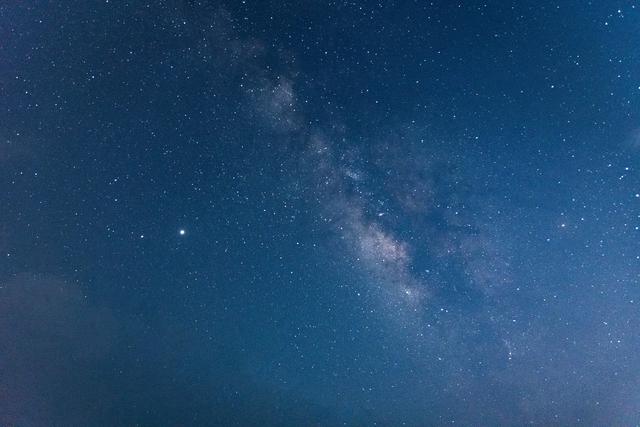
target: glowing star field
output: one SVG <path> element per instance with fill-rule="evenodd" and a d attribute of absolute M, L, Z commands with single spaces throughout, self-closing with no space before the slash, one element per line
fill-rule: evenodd
<path fill-rule="evenodd" d="M 0 3 L 0 426 L 630 426 L 640 424 L 640 11 L 633 2 L 545 1 L 208 1 L 204 0 L 46 1 Z"/>

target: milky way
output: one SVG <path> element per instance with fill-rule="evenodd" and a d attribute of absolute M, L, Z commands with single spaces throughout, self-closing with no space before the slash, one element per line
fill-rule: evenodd
<path fill-rule="evenodd" d="M 640 10 L 630 3 L 548 2 L 341 2 L 109 1 L 3 3 L 0 10 L 0 425 L 292 425 L 635 425 L 640 423 L 640 244 L 640 89 L 637 38 Z"/>

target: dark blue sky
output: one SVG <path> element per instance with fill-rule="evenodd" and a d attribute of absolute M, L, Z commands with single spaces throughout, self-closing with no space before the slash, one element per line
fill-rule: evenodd
<path fill-rule="evenodd" d="M 218 425 L 635 425 L 640 423 L 640 64 L 640 7 L 631 2 L 449 1 L 322 2 L 318 1 L 8 1 L 0 5 L 0 424 L 9 426 Z"/>

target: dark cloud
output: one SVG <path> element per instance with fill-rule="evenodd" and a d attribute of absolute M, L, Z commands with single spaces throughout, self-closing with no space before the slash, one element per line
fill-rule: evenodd
<path fill-rule="evenodd" d="M 0 281 L 0 336 L 2 359 L 0 422 L 4 425 L 17 425 L 32 426 L 63 422 L 69 425 L 79 425 L 96 421 L 90 414 L 102 404 L 95 398 L 99 391 L 106 392 L 104 380 L 99 376 L 107 373 L 104 367 L 108 362 L 118 338 L 118 321 L 110 310 L 93 306 L 87 302 L 80 287 L 54 276 L 25 273 Z"/>

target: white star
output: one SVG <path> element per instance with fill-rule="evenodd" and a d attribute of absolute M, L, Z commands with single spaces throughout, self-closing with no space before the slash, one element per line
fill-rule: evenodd
<path fill-rule="evenodd" d="M 179 235 L 184 236 L 186 234 L 186 230 L 184 229 L 180 229 L 179 231 Z"/>

